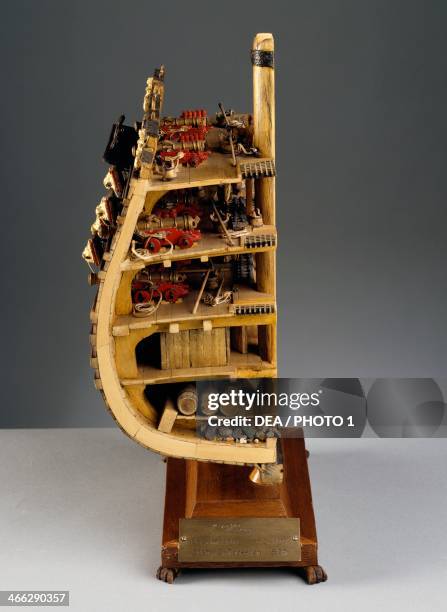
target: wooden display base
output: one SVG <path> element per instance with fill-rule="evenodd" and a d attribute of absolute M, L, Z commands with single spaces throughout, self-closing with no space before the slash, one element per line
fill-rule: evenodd
<path fill-rule="evenodd" d="M 161 565 L 157 572 L 157 578 L 169 583 L 174 581 L 181 568 L 292 567 L 296 567 L 309 585 L 324 581 L 328 578 L 317 561 L 317 539 L 304 438 L 281 440 L 284 469 L 284 479 L 281 485 L 259 486 L 248 480 L 252 467 L 200 462 L 173 458 L 167 460 L 166 490 L 161 558 Z M 199 560 L 179 561 L 180 533 L 179 521 L 186 518 L 215 519 L 216 524 L 225 519 L 264 518 L 284 519 L 291 518 L 299 519 L 299 546 L 297 550 L 297 558 L 293 560 L 231 561 L 218 561 L 200 560 L 200 551 L 198 551 Z"/>

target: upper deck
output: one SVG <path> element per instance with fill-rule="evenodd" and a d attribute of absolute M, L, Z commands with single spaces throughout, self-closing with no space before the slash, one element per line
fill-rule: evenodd
<path fill-rule="evenodd" d="M 197 167 L 184 166 L 180 165 L 176 177 L 170 180 L 164 180 L 161 174 L 153 172 L 151 177 L 146 179 L 140 179 L 146 192 L 153 191 L 158 191 L 162 192 L 195 187 L 238 183 L 247 178 L 273 177 L 275 173 L 274 159 L 266 157 L 238 156 L 234 166 L 231 154 L 217 152 L 213 151 L 206 160 Z"/>

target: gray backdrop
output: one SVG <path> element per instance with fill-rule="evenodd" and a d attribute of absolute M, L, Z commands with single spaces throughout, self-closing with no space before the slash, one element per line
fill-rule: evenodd
<path fill-rule="evenodd" d="M 172 113 L 198 106 L 214 111 L 218 101 L 241 110 L 251 109 L 251 73 L 249 51 L 254 33 L 272 30 L 277 40 L 277 110 L 278 220 L 280 243 L 278 254 L 279 346 L 280 375 L 309 377 L 444 376 L 446 372 L 446 244 L 447 4 L 441 1 L 373 1 L 369 0 L 205 2 L 194 0 L 167 3 L 102 1 L 80 2 L 30 0 L 2 5 L 2 171 L 3 354 L 4 392 L 0 418 L 0 427 L 112 425 L 92 382 L 88 361 L 89 310 L 94 291 L 86 283 L 87 269 L 80 256 L 102 188 L 105 165 L 100 161 L 112 121 L 123 111 L 131 122 L 140 118 L 145 79 L 160 62 L 167 67 L 165 112 Z"/>

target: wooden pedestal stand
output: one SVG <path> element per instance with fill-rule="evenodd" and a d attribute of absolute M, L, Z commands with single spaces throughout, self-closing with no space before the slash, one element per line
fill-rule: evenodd
<path fill-rule="evenodd" d="M 167 460 L 166 490 L 161 558 L 161 565 L 157 572 L 157 578 L 169 583 L 174 581 L 181 568 L 274 567 L 296 567 L 310 585 L 327 580 L 326 572 L 317 563 L 317 539 L 304 439 L 282 439 L 284 477 L 282 485 L 259 486 L 249 481 L 250 467 L 201 462 L 171 458 Z M 300 560 L 248 561 L 179 561 L 180 529 L 179 523 L 180 519 L 214 519 L 217 525 L 223 519 L 232 519 L 232 523 L 248 518 L 278 518 L 278 522 L 285 518 L 299 518 Z"/>

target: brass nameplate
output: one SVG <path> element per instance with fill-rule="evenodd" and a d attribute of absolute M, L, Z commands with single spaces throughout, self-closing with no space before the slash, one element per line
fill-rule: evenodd
<path fill-rule="evenodd" d="M 300 523 L 298 518 L 194 518 L 179 520 L 179 546 L 178 561 L 183 562 L 295 562 L 301 560 L 300 533 Z"/>

